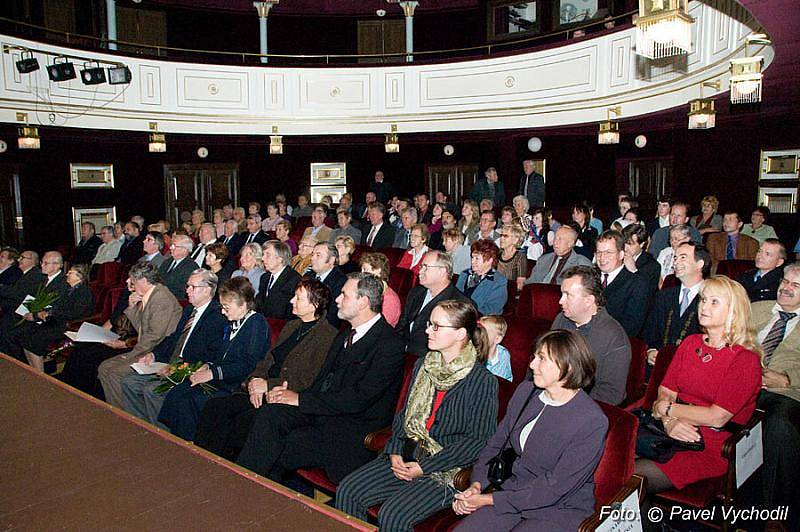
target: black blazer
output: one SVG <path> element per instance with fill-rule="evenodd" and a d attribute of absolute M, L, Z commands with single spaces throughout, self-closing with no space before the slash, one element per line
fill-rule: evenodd
<path fill-rule="evenodd" d="M 309 389 L 299 393 L 299 412 L 315 417 L 315 425 L 332 441 L 339 442 L 337 456 L 326 461 L 325 469 L 329 477 L 336 482 L 374 457 L 364 446 L 364 438 L 369 433 L 389 425 L 392 419 L 403 376 L 404 357 L 402 341 L 382 317 L 352 346 L 346 349 L 345 344 L 350 332 L 350 328 L 339 333 L 333 342 L 318 377 Z"/>
<path fill-rule="evenodd" d="M 260 230 L 255 234 L 255 236 L 252 243 L 262 244 L 269 239 L 267 234 L 264 231 Z M 250 237 L 250 233 L 246 231 L 240 234 L 242 238 L 240 243 L 239 249 L 247 243 Z"/>
<path fill-rule="evenodd" d="M 748 270 L 738 277 L 737 281 L 744 287 L 747 292 L 751 302 L 767 300 L 776 300 L 778 287 L 783 276 L 783 268 L 779 267 L 769 272 L 761 277 L 758 282 L 755 282 L 755 276 L 758 271 L 757 269 Z"/>
<path fill-rule="evenodd" d="M 682 317 L 679 313 L 680 307 L 679 297 L 683 285 L 679 285 L 660 290 L 656 295 L 645 325 L 642 337 L 649 348 L 659 349 L 665 345 L 678 345 L 685 337 L 701 332 L 698 320 L 698 311 L 699 293 L 693 300 Z M 671 322 L 667 331 L 667 321 Z"/>
<path fill-rule="evenodd" d="M 0 274 L 0 288 L 12 285 L 22 276 L 22 272 L 16 264 L 13 264 Z"/>
<path fill-rule="evenodd" d="M 74 257 L 73 262 L 77 264 L 90 264 L 94 258 L 102 242 L 102 240 L 96 235 L 94 235 L 86 241 L 79 242 L 75 249 L 73 256 Z"/>
<path fill-rule="evenodd" d="M 74 287 L 67 286 L 62 295 L 54 304 L 48 315 L 47 321 L 65 325 L 70 321 L 85 318 L 91 316 L 94 312 L 94 299 L 88 283 L 84 282 Z M 58 281 L 57 277 L 54 282 Z"/>
<path fill-rule="evenodd" d="M 43 275 L 38 267 L 34 267 L 24 274 L 12 285 L 0 289 L 0 308 L 7 313 L 13 313 L 26 296 L 35 294 L 38 288 L 47 277 Z"/>
<path fill-rule="evenodd" d="M 225 265 L 231 264 L 235 265 L 237 262 L 237 257 L 245 240 L 245 236 L 240 233 L 236 233 L 231 237 L 229 242 L 226 245 L 225 243 L 226 237 L 224 235 L 218 238 L 216 242 L 224 244 L 227 246 L 229 254 L 226 260 Z"/>
<path fill-rule="evenodd" d="M 374 238 L 372 248 L 387 248 L 393 246 L 395 235 L 395 228 L 385 220 Z M 368 237 L 373 226 L 365 226 L 362 231 L 362 244 L 366 246 Z"/>
<path fill-rule="evenodd" d="M 167 272 L 175 261 L 171 256 L 163 262 L 159 268 L 159 272 L 162 278 L 163 283 L 173 294 L 179 300 L 187 298 L 186 291 L 186 284 L 192 272 L 199 267 L 188 255 L 171 272 Z"/>
<path fill-rule="evenodd" d="M 622 325 L 628 336 L 633 337 L 638 336 L 644 322 L 648 308 L 648 304 L 650 297 L 649 289 L 644 279 L 638 275 L 631 272 L 623 266 L 616 278 L 608 285 L 604 291 L 607 312 Z"/>
<path fill-rule="evenodd" d="M 495 433 L 497 425 L 498 397 L 498 378 L 489 372 L 482 363 L 476 362 L 472 370 L 460 381 L 445 393 L 430 431 L 431 437 L 443 446 L 442 450 L 435 455 L 422 459 L 419 464 L 427 476 L 431 473 L 447 471 L 455 467 L 462 467 L 473 464 L 490 437 Z M 407 405 L 407 399 L 404 408 L 395 415 L 392 427 L 392 435 L 385 447 L 384 454 L 402 454 L 406 434 L 404 430 L 404 422 Z M 413 386 L 420 368 L 424 362 L 424 358 L 420 358 L 415 365 L 414 374 L 410 386 Z"/>
<path fill-rule="evenodd" d="M 66 274 L 62 271 L 54 278 L 48 282 L 48 278 L 45 276 L 42 282 L 47 291 L 56 293 L 59 297 L 59 300 L 65 298 L 70 288 L 66 281 Z"/>
<path fill-rule="evenodd" d="M 661 271 L 661 266 L 657 261 L 650 253 L 643 251 L 637 259 L 635 264 L 637 269 L 637 274 L 641 276 L 644 279 L 649 291 L 649 297 L 651 297 L 658 289 Z"/>
<path fill-rule="evenodd" d="M 228 323 L 227 319 L 221 314 L 219 302 L 212 300 L 195 325 L 185 344 L 183 352 L 183 359 L 190 363 L 197 361 L 216 361 L 221 354 L 225 329 Z M 171 362 L 172 355 L 188 320 L 194 309 L 193 305 L 187 305 L 183 310 L 182 315 L 174 332 L 162 340 L 153 350 L 156 360 L 165 363 Z"/>
<path fill-rule="evenodd" d="M 347 280 L 346 276 L 336 265 L 327 276 L 322 283 L 330 289 L 330 298 L 327 313 L 327 319 L 331 325 L 338 328 L 340 323 L 338 316 L 338 305 L 334 302 L 341 292 L 342 288 Z M 305 276 L 307 279 L 315 279 L 316 273 L 312 271 Z"/>
<path fill-rule="evenodd" d="M 258 294 L 256 296 L 256 310 L 266 317 L 270 317 L 287 320 L 292 319 L 292 307 L 290 300 L 294 297 L 296 287 L 301 278 L 300 274 L 287 265 L 276 280 L 268 295 L 267 290 L 272 273 L 267 272 L 262 275 L 260 281 Z"/>
<path fill-rule="evenodd" d="M 452 284 L 431 300 L 425 307 L 421 308 L 428 289 L 421 285 L 413 287 L 408 294 L 407 299 L 399 320 L 395 328 L 405 345 L 405 351 L 420 357 L 426 356 L 428 349 L 428 338 L 425 332 L 430 315 L 434 307 L 441 301 L 452 299 L 470 302 L 474 307 L 472 300 L 468 298 Z M 413 329 L 409 326 L 413 323 Z"/>
<path fill-rule="evenodd" d="M 117 261 L 127 264 L 133 265 L 141 258 L 144 253 L 143 246 L 144 236 L 140 234 L 139 236 L 131 240 L 126 239 L 123 243 L 118 255 Z"/>

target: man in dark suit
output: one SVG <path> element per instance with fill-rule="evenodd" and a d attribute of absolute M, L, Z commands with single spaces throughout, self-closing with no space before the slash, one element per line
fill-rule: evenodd
<path fill-rule="evenodd" d="M 406 303 L 395 329 L 403 340 L 406 352 L 422 357 L 426 355 L 428 351 L 427 323 L 433 309 L 440 301 L 452 299 L 473 302 L 454 286 L 451 280 L 453 271 L 452 260 L 449 255 L 442 251 L 431 250 L 423 258 L 419 273 L 419 284 L 411 289 L 407 297 Z"/>
<path fill-rule="evenodd" d="M 296 287 L 302 277 L 288 265 L 291 260 L 291 251 L 286 244 L 277 240 L 269 240 L 263 246 L 262 262 L 266 271 L 262 276 L 259 283 L 259 289 L 256 299 L 256 310 L 264 316 L 287 320 L 292 319 L 292 307 L 291 300 L 294 296 Z"/>
<path fill-rule="evenodd" d="M 379 202 L 372 203 L 368 210 L 368 217 L 371 227 L 367 230 L 362 231 L 364 241 L 361 243 L 371 248 L 380 248 L 391 247 L 394 242 L 395 234 L 395 230 L 389 223 L 384 220 L 385 210 L 384 205 Z"/>
<path fill-rule="evenodd" d="M 637 274 L 644 280 L 648 290 L 648 303 L 658 289 L 661 271 L 661 267 L 654 257 L 644 250 L 647 246 L 649 240 L 649 236 L 646 229 L 639 224 L 631 224 L 624 229 L 622 233 L 625 244 L 625 265 L 628 270 Z"/>
<path fill-rule="evenodd" d="M 375 172 L 374 181 L 370 186 L 369 190 L 375 194 L 377 201 L 386 205 L 392 198 L 395 194 L 394 188 L 390 183 L 385 181 L 384 173 L 380 170 Z"/>
<path fill-rule="evenodd" d="M 657 200 L 657 215 L 646 223 L 646 227 L 648 235 L 651 236 L 659 229 L 663 227 L 668 227 L 670 224 L 670 216 L 671 202 L 669 198 L 665 196 L 663 196 Z"/>
<path fill-rule="evenodd" d="M 499 182 L 497 171 L 494 167 L 489 167 L 485 172 L 485 179 L 478 180 L 475 184 L 470 194 L 470 198 L 479 204 L 484 199 L 488 199 L 492 201 L 495 208 L 499 210 L 506 205 L 506 199 L 503 182 Z"/>
<path fill-rule="evenodd" d="M 410 236 L 412 226 L 416 224 L 418 219 L 418 214 L 416 208 L 410 207 L 403 210 L 401 214 L 402 223 L 401 227 L 396 229 L 394 241 L 391 247 L 407 250 L 410 248 Z"/>
<path fill-rule="evenodd" d="M 39 268 L 39 256 L 35 251 L 29 250 L 24 250 L 19 257 L 19 267 L 21 271 L 21 276 L 14 284 L 0 288 L 0 308 L 3 313 L 3 319 L 7 318 L 13 320 L 15 311 L 26 296 L 33 294 L 46 278 Z"/>
<path fill-rule="evenodd" d="M 208 270 L 190 275 L 187 282 L 189 304 L 183 310 L 181 318 L 174 332 L 165 338 L 148 353 L 141 358 L 139 363 L 148 366 L 155 362 L 171 364 L 181 360 L 188 363 L 215 361 L 221 354 L 225 328 L 229 322 L 220 312 L 220 305 L 214 298 L 217 286 L 217 276 Z M 136 371 L 122 378 L 123 408 L 129 413 L 158 426 L 158 416 L 166 396 L 166 393 L 156 393 L 155 388 L 163 382 L 152 375 L 141 375 Z M 157 374 L 162 376 L 167 373 L 162 370 Z"/>
<path fill-rule="evenodd" d="M 383 282 L 372 274 L 352 273 L 348 278 L 337 301 L 340 318 L 350 322 L 351 328 L 340 333 L 333 342 L 318 377 L 309 389 L 298 393 L 281 386 L 273 387 L 267 395 L 267 404 L 261 405 L 245 444 L 236 461 L 244 467 L 280 482 L 284 472 L 300 468 L 323 467 L 331 481 L 336 482 L 375 457 L 362 444 L 366 435 L 391 423 L 402 379 L 404 355 L 402 341 L 381 316 Z"/>
<path fill-rule="evenodd" d="M 597 266 L 600 271 L 601 285 L 606 301 L 606 309 L 609 314 L 622 325 L 629 337 L 637 337 L 642 327 L 646 315 L 650 294 L 644 279 L 635 273 L 630 272 L 624 265 L 625 247 L 622 235 L 616 231 L 610 230 L 602 233 L 596 243 L 596 258 Z"/>
<path fill-rule="evenodd" d="M 144 237 L 141 233 L 141 229 L 136 222 L 130 221 L 124 225 L 124 241 L 120 249 L 117 261 L 126 264 L 135 264 L 143 254 L 143 243 Z"/>
<path fill-rule="evenodd" d="M 375 193 L 370 191 L 366 193 L 364 203 L 355 204 L 352 209 L 353 215 L 353 219 L 359 222 L 362 229 L 365 225 L 369 225 L 369 220 L 368 216 L 369 212 L 369 206 L 377 201 Z"/>
<path fill-rule="evenodd" d="M 226 267 L 231 262 L 235 263 L 239 253 L 245 241 L 245 234 L 238 234 L 238 223 L 234 220 L 230 219 L 225 222 L 224 230 L 224 234 L 217 239 L 217 242 L 225 245 L 228 249 L 229 254 L 225 264 Z"/>
<path fill-rule="evenodd" d="M 756 255 L 755 262 L 756 268 L 745 272 L 737 279 L 747 292 L 751 302 L 777 299 L 777 292 L 783 273 L 783 266 L 787 256 L 785 246 L 777 239 L 768 238 L 762 243 Z"/>
<path fill-rule="evenodd" d="M 426 193 L 421 193 L 416 196 L 416 206 L 418 214 L 417 218 L 419 223 L 430 225 L 432 222 L 432 210 L 430 200 Z"/>
<path fill-rule="evenodd" d="M 96 235 L 96 228 L 92 222 L 83 222 L 81 225 L 81 239 L 76 246 L 73 256 L 73 263 L 78 264 L 91 264 L 102 242 L 99 236 Z"/>
<path fill-rule="evenodd" d="M 6 248 L 0 251 L 0 290 L 4 287 L 12 285 L 23 275 L 18 265 L 19 254 L 14 248 Z"/>
<path fill-rule="evenodd" d="M 661 290 L 657 293 L 646 322 L 642 337 L 648 347 L 647 356 L 649 365 L 654 365 L 658 350 L 667 345 L 678 345 L 685 337 L 699 332 L 698 312 L 699 292 L 704 278 L 708 276 L 711 268 L 711 256 L 703 246 L 690 241 L 679 246 L 676 252 L 674 262 L 675 275 L 681 284 Z"/>
<path fill-rule="evenodd" d="M 47 291 L 55 294 L 60 298 L 65 296 L 69 288 L 64 271 L 63 273 L 64 261 L 62 255 L 56 251 L 49 251 L 43 256 L 42 261 L 41 271 L 46 277 L 43 281 L 43 286 Z"/>
<path fill-rule="evenodd" d="M 193 241 L 187 235 L 174 235 L 170 248 L 170 258 L 164 261 L 159 268 L 159 272 L 163 283 L 178 300 L 186 299 L 186 283 L 189 277 L 197 267 L 196 263 L 189 257 L 194 247 Z"/>
<path fill-rule="evenodd" d="M 330 300 L 327 313 L 327 320 L 335 327 L 339 327 L 338 307 L 336 301 L 347 279 L 340 269 L 336 266 L 338 262 L 338 252 L 334 244 L 329 242 L 320 242 L 314 246 L 311 257 L 311 271 L 305 277 L 319 280 L 330 289 Z"/>
<path fill-rule="evenodd" d="M 521 177 L 518 194 L 527 197 L 531 210 L 544 206 L 545 198 L 545 181 L 543 176 L 534 170 L 534 162 L 531 160 L 525 160 L 523 163 L 524 175 Z"/>
<path fill-rule="evenodd" d="M 246 244 L 253 243 L 262 244 L 268 240 L 268 236 L 265 232 L 261 230 L 261 217 L 257 214 L 253 214 L 248 216 L 246 224 L 247 230 L 243 235 L 242 246 Z"/>

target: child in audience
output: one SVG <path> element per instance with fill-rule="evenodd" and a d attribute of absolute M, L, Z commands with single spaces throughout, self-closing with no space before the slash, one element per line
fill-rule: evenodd
<path fill-rule="evenodd" d="M 488 315 L 480 318 L 479 324 L 486 329 L 490 345 L 489 355 L 486 362 L 486 366 L 489 371 L 495 375 L 511 382 L 513 379 L 510 361 L 510 354 L 507 348 L 500 345 L 507 331 L 507 323 L 503 317 L 498 315 Z"/>

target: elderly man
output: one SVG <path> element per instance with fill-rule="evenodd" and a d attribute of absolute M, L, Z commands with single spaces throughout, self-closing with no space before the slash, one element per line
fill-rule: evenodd
<path fill-rule="evenodd" d="M 133 371 L 129 364 L 139 362 L 169 335 L 175 331 L 182 314 L 181 307 L 173 294 L 161 283 L 158 269 L 150 263 L 136 263 L 129 272 L 129 281 L 133 287 L 125 314 L 138 334 L 138 341 L 133 349 L 104 361 L 98 368 L 98 374 L 107 402 L 118 408 L 123 408 L 121 383 L 123 378 L 129 375 Z M 121 339 L 106 343 L 111 347 L 117 349 L 123 349 L 127 346 Z"/>
<path fill-rule="evenodd" d="M 14 248 L 4 248 L 0 253 L 0 289 L 13 284 L 22 276 L 22 272 L 18 266 L 18 262 L 19 254 Z"/>
<path fill-rule="evenodd" d="M 589 259 L 573 251 L 579 235 L 571 226 L 560 226 L 556 232 L 553 244 L 554 251 L 543 255 L 537 262 L 529 278 L 525 280 L 525 284 L 540 283 L 561 284 L 564 272 L 575 266 L 591 266 Z"/>
<path fill-rule="evenodd" d="M 635 273 L 630 272 L 624 265 L 625 245 L 622 235 L 616 231 L 605 231 L 597 239 L 595 256 L 597 265 L 601 275 L 601 286 L 606 302 L 605 309 L 622 326 L 629 337 L 637 337 L 645 320 L 651 293 L 645 280 Z"/>
<path fill-rule="evenodd" d="M 311 226 L 306 228 L 301 238 L 313 237 L 318 242 L 329 242 L 332 231 L 331 228 L 324 225 L 326 214 L 326 209 L 321 206 L 316 206 L 313 210 L 311 216 Z"/>
<path fill-rule="evenodd" d="M 198 234 L 199 238 L 199 243 L 192 253 L 191 258 L 197 265 L 198 267 L 205 268 L 205 263 L 206 247 L 211 244 L 216 242 L 217 238 L 216 233 L 216 229 L 212 223 L 203 223 L 201 226 Z"/>
<path fill-rule="evenodd" d="M 743 226 L 741 233 L 755 239 L 761 243 L 768 239 L 779 239 L 773 227 L 766 224 L 771 211 L 767 206 L 760 206 L 755 208 L 751 215 L 751 223 Z"/>
<path fill-rule="evenodd" d="M 338 309 L 336 299 L 340 293 L 346 281 L 346 277 L 337 266 L 338 260 L 338 252 L 334 244 L 327 242 L 320 242 L 314 246 L 311 256 L 311 271 L 306 276 L 320 281 L 330 289 L 330 302 L 328 307 L 327 316 L 328 321 L 335 327 L 339 327 Z"/>
<path fill-rule="evenodd" d="M 253 243 L 262 244 L 268 239 L 268 235 L 261 229 L 262 221 L 260 215 L 254 214 L 247 217 L 246 226 L 246 231 L 243 238 L 242 245 Z"/>
<path fill-rule="evenodd" d="M 627 377 L 631 356 L 631 346 L 625 330 L 604 308 L 605 301 L 597 272 L 590 266 L 577 266 L 564 272 L 564 279 L 561 285 L 562 296 L 560 302 L 562 312 L 558 314 L 551 326 L 551 330 L 562 329 L 576 331 L 585 338 L 595 357 L 597 368 L 593 385 L 587 391 L 593 399 L 615 405 L 620 404 L 625 398 Z"/>
<path fill-rule="evenodd" d="M 523 167 L 524 173 L 520 180 L 518 195 L 525 196 L 529 203 L 529 207 L 532 209 L 543 207 L 545 202 L 545 180 L 543 176 L 535 171 L 533 160 L 523 160 Z"/>
<path fill-rule="evenodd" d="M 423 257 L 419 272 L 419 284 L 411 289 L 407 297 L 406 303 L 395 329 L 403 340 L 405 347 L 405 351 L 423 358 L 428 352 L 427 322 L 433 309 L 440 301 L 452 299 L 473 302 L 455 287 L 451 280 L 453 272 L 452 260 L 448 254 L 442 251 L 432 250 Z"/>
<path fill-rule="evenodd" d="M 172 293 L 178 299 L 186 299 L 186 283 L 190 275 L 198 266 L 189 258 L 194 246 L 193 242 L 188 236 L 178 234 L 173 237 L 170 249 L 170 258 L 164 261 L 159 268 L 159 272 L 163 283 Z"/>
<path fill-rule="evenodd" d="M 378 248 L 391 247 L 395 238 L 395 229 L 389 224 L 384 221 L 385 208 L 383 204 L 376 202 L 369 206 L 367 217 L 371 225 L 368 231 L 364 231 L 364 239 L 363 244 L 371 248 Z"/>
<path fill-rule="evenodd" d="M 648 250 L 653 256 L 657 258 L 662 250 L 668 247 L 670 243 L 670 228 L 679 225 L 688 225 L 691 240 L 697 243 L 702 243 L 702 238 L 698 230 L 689 224 L 689 220 L 688 211 L 689 207 L 686 203 L 679 201 L 674 201 L 670 208 L 670 225 L 658 229 L 652 234 L 651 243 Z"/>
<path fill-rule="evenodd" d="M 506 198 L 503 183 L 499 181 L 497 170 L 493 167 L 488 167 L 484 174 L 485 178 L 478 181 L 474 185 L 469 197 L 479 204 L 482 200 L 487 199 L 491 200 L 494 206 L 503 207 L 506 203 Z"/>
<path fill-rule="evenodd" d="M 102 243 L 99 247 L 97 253 L 92 261 L 92 265 L 97 265 L 109 262 L 113 262 L 119 256 L 122 242 L 114 237 L 114 229 L 112 225 L 101 227 L 100 236 Z"/>
<path fill-rule="evenodd" d="M 171 364 L 181 360 L 191 364 L 198 361 L 207 362 L 215 362 L 222 354 L 223 338 L 228 321 L 220 312 L 220 305 L 214 298 L 217 286 L 217 276 L 208 270 L 196 269 L 187 281 L 187 289 L 189 304 L 184 308 L 174 332 L 141 357 L 140 363 L 149 367 L 155 362 Z M 167 393 L 156 393 L 155 388 L 163 382 L 153 374 L 141 375 L 135 371 L 122 378 L 121 386 L 123 399 L 123 407 L 127 412 L 155 425 L 159 425 L 158 415 Z M 164 377 L 168 371 L 168 366 L 156 372 L 158 376 Z"/>
<path fill-rule="evenodd" d="M 352 225 L 352 215 L 349 211 L 345 210 L 340 207 L 337 211 L 337 217 L 338 227 L 332 230 L 329 240 L 331 243 L 335 243 L 336 239 L 341 236 L 350 236 L 355 243 L 360 243 L 362 239 L 362 231 Z"/>
<path fill-rule="evenodd" d="M 800 321 L 800 264 L 794 263 L 785 267 L 775 301 L 761 301 L 752 304 L 752 321 L 757 331 L 757 339 L 763 350 L 763 389 L 758 399 L 758 407 L 766 412 L 763 424 L 764 462 L 761 473 L 763 488 L 764 504 L 771 508 L 781 504 L 789 506 L 788 530 L 797 530 L 800 516 L 796 507 L 796 495 L 800 489 L 800 330 L 797 326 Z"/>
<path fill-rule="evenodd" d="M 786 247 L 777 239 L 769 238 L 762 242 L 756 255 L 755 262 L 756 268 L 747 271 L 740 275 L 737 280 L 747 291 L 751 302 L 770 300 L 776 300 L 780 281 L 783 276 L 783 266 L 787 258 Z"/>
<path fill-rule="evenodd" d="M 369 208 L 372 204 L 376 202 L 376 196 L 374 192 L 367 192 L 365 195 L 365 202 L 354 206 L 354 219 L 361 221 L 368 221 Z"/>
<path fill-rule="evenodd" d="M 285 385 L 272 388 L 267 396 L 267 403 L 260 407 L 246 442 L 236 461 L 244 467 L 277 481 L 281 480 L 285 471 L 311 467 L 324 467 L 329 478 L 336 483 L 375 456 L 363 446 L 364 436 L 391 423 L 402 378 L 404 354 L 402 342 L 381 315 L 383 284 L 376 276 L 364 273 L 352 273 L 348 279 L 336 301 L 341 319 L 349 322 L 350 326 L 335 338 L 328 352 L 326 361 L 312 387 L 298 393 L 290 390 Z"/>
<path fill-rule="evenodd" d="M 263 245 L 262 260 L 265 271 L 260 280 L 258 292 L 256 298 L 256 310 L 264 316 L 287 320 L 292 319 L 292 306 L 291 301 L 295 294 L 295 289 L 301 278 L 300 274 L 289 266 L 291 259 L 291 251 L 286 244 L 277 240 L 270 240 Z"/>
<path fill-rule="evenodd" d="M 139 262 L 149 262 L 159 267 L 166 259 L 162 252 L 164 244 L 164 239 L 162 233 L 157 231 L 148 231 L 143 240 L 143 249 L 145 254 L 140 258 Z"/>
<path fill-rule="evenodd" d="M 642 337 L 648 347 L 647 357 L 650 365 L 654 364 L 659 349 L 666 345 L 678 345 L 685 337 L 699 332 L 698 311 L 699 293 L 704 278 L 708 277 L 711 267 L 711 257 L 702 245 L 689 241 L 678 246 L 674 260 L 675 277 L 680 281 L 679 285 L 660 290 L 656 295 L 644 328 Z"/>
<path fill-rule="evenodd" d="M 418 213 L 416 209 L 412 207 L 407 207 L 402 212 L 402 225 L 400 229 L 396 230 L 394 241 L 391 247 L 407 250 L 410 248 L 410 240 L 411 228 L 417 223 L 418 217 Z"/>
<path fill-rule="evenodd" d="M 8 320 L 12 323 L 18 319 L 14 313 L 17 308 L 27 295 L 34 294 L 38 288 L 47 278 L 40 269 L 39 255 L 35 251 L 29 250 L 24 250 L 19 257 L 18 264 L 21 274 L 15 283 L 10 285 L 0 288 L 0 305 L 3 320 Z"/>
<path fill-rule="evenodd" d="M 96 234 L 96 230 L 95 225 L 91 222 L 83 222 L 81 225 L 81 239 L 77 244 L 73 256 L 73 264 L 91 264 L 102 242 L 100 238 Z"/>
<path fill-rule="evenodd" d="M 723 232 L 714 233 L 708 236 L 707 247 L 712 257 L 713 263 L 712 267 L 714 272 L 720 261 L 737 259 L 742 260 L 754 260 L 759 248 L 758 240 L 740 233 L 743 223 L 736 211 L 729 211 L 724 214 L 723 221 Z"/>
<path fill-rule="evenodd" d="M 480 215 L 479 224 L 479 229 L 477 233 L 475 233 L 473 242 L 478 240 L 489 240 L 498 245 L 499 246 L 500 235 L 496 230 L 497 221 L 494 211 L 490 210 L 483 210 Z M 472 242 L 469 242 L 470 246 Z"/>
<path fill-rule="evenodd" d="M 216 242 L 224 244 L 228 249 L 229 255 L 228 262 L 232 258 L 238 256 L 239 253 L 246 239 L 245 235 L 238 233 L 238 225 L 236 221 L 230 219 L 225 221 L 223 235 L 218 238 Z"/>
<path fill-rule="evenodd" d="M 135 264 L 141 257 L 143 253 L 143 237 L 140 226 L 136 222 L 130 221 L 124 225 L 123 235 L 124 233 L 124 238 L 116 261 L 126 264 Z"/>

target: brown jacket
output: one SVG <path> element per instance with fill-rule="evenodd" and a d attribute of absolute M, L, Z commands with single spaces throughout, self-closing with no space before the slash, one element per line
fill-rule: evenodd
<path fill-rule="evenodd" d="M 124 313 L 138 333 L 138 341 L 135 347 L 126 355 L 130 358 L 134 358 L 149 352 L 165 338 L 174 332 L 182 313 L 182 308 L 173 294 L 163 284 L 156 284 L 144 309 L 138 304 L 129 306 Z"/>
<path fill-rule="evenodd" d="M 767 366 L 771 370 L 788 375 L 790 382 L 790 386 L 786 388 L 769 388 L 768 391 L 782 394 L 800 402 L 800 326 L 798 326 L 777 346 Z M 776 303 L 775 299 L 752 303 L 752 323 L 758 333 L 774 318 L 772 311 Z"/>
<path fill-rule="evenodd" d="M 727 233 L 723 232 L 719 232 L 710 234 L 707 240 L 707 247 L 712 259 L 712 266 L 715 272 L 719 262 L 726 259 L 727 237 Z M 737 242 L 735 258 L 742 260 L 754 260 L 759 248 L 759 242 L 753 238 L 740 233 Z"/>
<path fill-rule="evenodd" d="M 258 363 L 255 369 L 245 381 L 254 378 L 261 378 L 268 381 L 269 388 L 280 385 L 286 381 L 290 390 L 298 392 L 305 390 L 314 382 L 325 360 L 331 345 L 338 332 L 323 316 L 317 323 L 300 341 L 287 356 L 282 367 L 278 378 L 267 378 L 268 372 L 274 363 L 273 350 L 269 351 L 264 359 Z M 298 330 L 302 320 L 296 319 L 286 323 L 274 345 L 278 346 Z"/>

